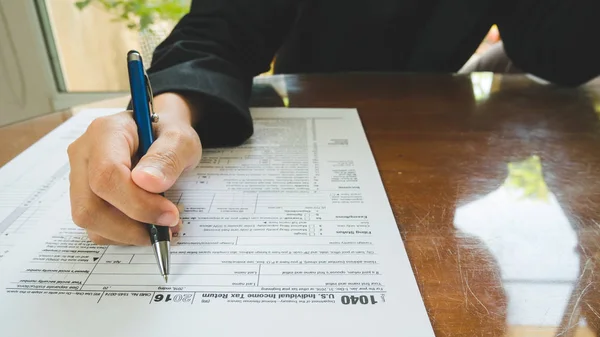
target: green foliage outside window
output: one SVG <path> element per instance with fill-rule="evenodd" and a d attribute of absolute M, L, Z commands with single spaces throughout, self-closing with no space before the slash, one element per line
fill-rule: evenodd
<path fill-rule="evenodd" d="M 91 5 L 98 5 L 114 15 L 114 20 L 126 23 L 128 28 L 142 31 L 149 28 L 153 24 L 158 21 L 167 21 L 176 22 L 184 15 L 189 12 L 190 0 L 82 0 L 75 3 L 78 8 L 82 10 Z"/>

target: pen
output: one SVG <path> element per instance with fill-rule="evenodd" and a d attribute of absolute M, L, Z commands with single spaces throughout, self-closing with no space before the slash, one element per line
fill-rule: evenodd
<path fill-rule="evenodd" d="M 153 95 L 148 77 L 144 67 L 141 55 L 136 50 L 130 50 L 127 55 L 127 61 L 134 120 L 136 121 L 139 141 L 138 151 L 140 158 L 146 154 L 154 140 L 151 122 L 158 122 L 158 117 L 155 113 L 153 107 Z M 170 235 L 169 228 L 165 226 L 157 226 L 153 224 L 146 224 L 152 245 L 157 261 L 160 272 L 166 283 L 168 281 L 170 258 Z"/>

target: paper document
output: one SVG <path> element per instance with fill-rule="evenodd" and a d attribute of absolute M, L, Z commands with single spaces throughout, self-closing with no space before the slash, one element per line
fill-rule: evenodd
<path fill-rule="evenodd" d="M 82 112 L 0 170 L 0 229 L 2 233 L 0 265 L 0 335 L 14 337 L 41 335 L 67 337 L 142 336 L 147 337 L 184 336 L 347 336 L 354 337 L 389 336 L 434 337 L 433 331 L 357 112 L 353 109 L 307 109 L 257 108 L 252 110 L 256 132 L 245 144 L 230 148 L 204 149 L 201 162 L 197 168 L 184 174 L 165 195 L 181 209 L 183 224 L 180 234 L 172 240 L 171 273 L 167 284 L 160 275 L 150 247 L 98 246 L 88 240 L 85 231 L 73 224 L 70 211 L 66 146 L 83 132 L 93 118 L 118 110 L 93 110 Z"/>
<path fill-rule="evenodd" d="M 15 242 L 32 228 L 35 234 L 37 221 L 44 218 L 44 214 L 53 209 L 60 196 L 68 193 L 69 187 L 68 183 L 69 167 L 68 158 L 66 150 L 69 144 L 82 134 L 93 119 L 111 113 L 117 112 L 119 110 L 89 110 L 84 114 L 73 117 L 58 127 L 0 169 L 0 261 L 10 249 Z"/>

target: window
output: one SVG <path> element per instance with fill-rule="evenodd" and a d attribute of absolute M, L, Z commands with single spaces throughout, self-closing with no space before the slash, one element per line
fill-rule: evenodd
<path fill-rule="evenodd" d="M 189 10 L 190 0 L 39 0 L 38 9 L 43 24 L 48 49 L 52 57 L 54 73 L 59 91 L 66 92 L 124 92 L 129 91 L 125 58 L 128 51 L 135 48 L 144 56 L 146 65 L 150 64 L 152 50 L 171 30 L 174 24 Z"/>

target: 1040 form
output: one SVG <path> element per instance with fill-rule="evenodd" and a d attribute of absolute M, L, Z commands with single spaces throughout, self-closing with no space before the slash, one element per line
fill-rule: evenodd
<path fill-rule="evenodd" d="M 236 147 L 205 149 L 199 166 L 183 175 L 165 195 L 180 207 L 183 227 L 172 243 L 171 274 L 167 285 L 157 272 L 153 253 L 149 247 L 98 246 L 89 241 L 85 232 L 72 223 L 68 192 L 68 162 L 64 153 L 70 140 L 82 133 L 93 118 L 119 110 L 93 110 L 82 112 L 0 170 L 0 187 L 21 197 L 9 202 L 0 196 L 0 211 L 5 220 L 0 225 L 3 236 L 0 240 L 0 335 L 14 337 L 39 335 L 42 330 L 44 336 L 239 336 L 393 336 L 430 337 L 434 334 L 356 109 L 303 109 L 257 108 L 251 110 L 256 132 L 245 144 Z M 28 163 L 42 151 L 51 153 L 32 168 Z M 38 173 L 39 167 L 54 168 Z M 6 177 L 19 173 L 19 179 Z"/>

